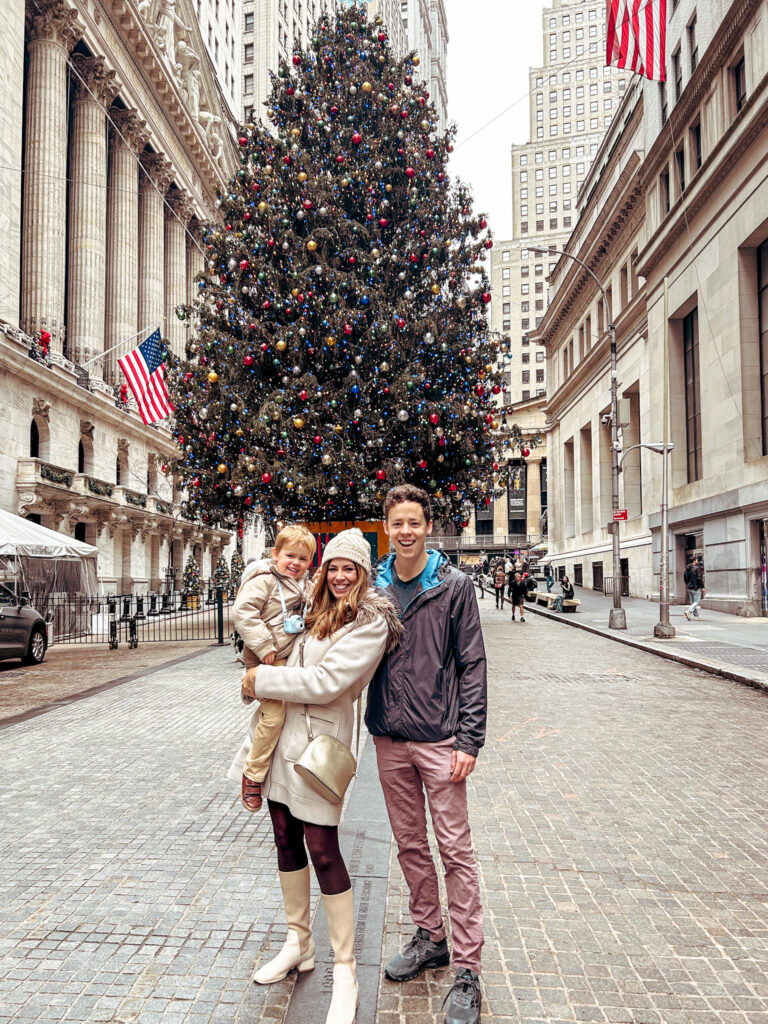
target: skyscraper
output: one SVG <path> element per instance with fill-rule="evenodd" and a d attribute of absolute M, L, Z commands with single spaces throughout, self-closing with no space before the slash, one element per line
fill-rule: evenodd
<path fill-rule="evenodd" d="M 543 65 L 529 69 L 530 142 L 511 146 L 513 219 L 511 240 L 497 242 L 491 255 L 492 328 L 508 338 L 511 363 L 508 405 L 546 394 L 545 350 L 528 344 L 528 332 L 539 324 L 547 304 L 545 280 L 559 258 L 548 250 L 566 249 L 572 226 L 576 224 L 578 195 L 593 158 L 626 87 L 627 73 L 605 66 L 605 4 L 600 0 L 556 0 L 543 11 Z M 534 246 L 547 251 L 536 253 Z"/>
<path fill-rule="evenodd" d="M 407 49 L 417 51 L 421 61 L 420 69 L 424 80 L 428 83 L 430 98 L 435 104 L 439 117 L 440 128 L 444 129 L 447 122 L 447 46 L 449 40 L 445 4 L 445 0 L 400 0 L 401 15 L 405 28 L 407 40 Z"/>

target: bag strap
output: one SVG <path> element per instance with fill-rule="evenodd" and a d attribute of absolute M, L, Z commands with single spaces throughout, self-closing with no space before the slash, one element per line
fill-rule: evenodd
<path fill-rule="evenodd" d="M 357 706 L 356 717 L 356 734 L 355 761 L 359 761 L 360 730 L 361 732 L 361 701 L 359 697 L 356 702 Z M 305 702 L 304 706 L 306 727 L 307 729 L 308 740 L 312 742 L 314 738 L 311 725 L 311 719 L 309 713 L 309 706 Z M 300 667 L 304 667 L 303 658 L 303 651 L 306 638 L 306 633 L 302 638 L 299 650 L 299 661 Z"/>

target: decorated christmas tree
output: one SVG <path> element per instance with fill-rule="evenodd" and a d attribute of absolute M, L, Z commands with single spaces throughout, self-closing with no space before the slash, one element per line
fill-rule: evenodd
<path fill-rule="evenodd" d="M 199 595 L 201 589 L 199 564 L 193 554 L 190 554 L 185 565 L 182 576 L 182 591 L 189 595 Z"/>
<path fill-rule="evenodd" d="M 228 586 L 231 592 L 234 593 L 238 590 L 243 572 L 245 568 L 245 564 L 239 551 L 235 550 L 232 555 L 230 561 L 229 581 Z"/>
<path fill-rule="evenodd" d="M 228 588 L 230 577 L 229 570 L 224 556 L 220 555 L 218 559 L 212 575 L 212 579 L 214 587 Z"/>
<path fill-rule="evenodd" d="M 414 55 L 395 61 L 382 23 L 368 23 L 362 7 L 354 5 L 319 20 L 309 52 L 298 52 L 275 73 L 267 113 L 273 129 L 248 124 L 240 133 L 241 169 L 219 201 L 223 220 L 204 231 L 207 266 L 194 312 L 199 329 L 185 360 L 171 372 L 180 458 L 176 471 L 188 491 L 190 511 L 206 521 L 233 522 L 253 511 L 305 520 L 378 519 L 385 490 L 400 482 L 412 482 L 433 494 L 436 518 L 459 523 L 494 493 L 494 463 L 520 445 L 519 434 L 500 424 L 499 395 L 504 387 L 497 342 L 488 335 L 489 284 L 483 264 L 492 243 L 485 218 L 473 212 L 470 191 L 448 177 L 447 164 L 455 129 L 441 133 Z"/>

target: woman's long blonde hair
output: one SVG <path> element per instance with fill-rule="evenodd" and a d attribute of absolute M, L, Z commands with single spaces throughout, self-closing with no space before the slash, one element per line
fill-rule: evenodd
<path fill-rule="evenodd" d="M 305 616 L 305 622 L 311 634 L 319 639 L 325 638 L 356 618 L 360 601 L 369 588 L 369 576 L 356 562 L 357 580 L 343 600 L 337 600 L 331 592 L 327 581 L 328 569 L 334 558 L 323 564 L 314 583 L 310 608 Z M 348 561 L 340 558 L 339 561 Z"/>

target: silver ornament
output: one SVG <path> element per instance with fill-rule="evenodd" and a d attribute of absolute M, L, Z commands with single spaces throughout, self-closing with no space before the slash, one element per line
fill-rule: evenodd
<path fill-rule="evenodd" d="M 401 422 L 407 422 L 409 418 L 409 412 L 405 409 L 400 409 L 397 413 L 397 419 Z"/>
<path fill-rule="evenodd" d="M 229 408 L 231 412 L 236 412 L 238 411 L 238 407 L 237 403 L 231 403 L 229 407 Z"/>

